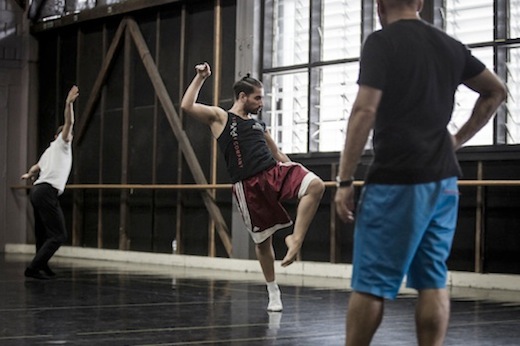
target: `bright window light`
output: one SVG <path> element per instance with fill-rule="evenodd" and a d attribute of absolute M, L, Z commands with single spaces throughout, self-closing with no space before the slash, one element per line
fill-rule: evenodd
<path fill-rule="evenodd" d="M 345 138 L 346 125 L 358 88 L 355 82 L 357 80 L 359 68 L 359 62 L 345 64 L 326 66 L 319 69 L 319 85 L 312 91 L 319 94 L 319 104 L 315 105 L 319 109 L 320 119 L 318 123 L 318 132 L 311 134 L 311 140 L 316 141 L 320 152 L 334 151 L 338 151 L 342 150 Z"/>
<path fill-rule="evenodd" d="M 274 31 L 273 44 L 273 67 L 303 64 L 308 62 L 309 48 L 309 0 L 273 0 Z"/>
<path fill-rule="evenodd" d="M 322 61 L 349 58 L 359 56 L 361 47 L 361 2 L 348 0 L 324 0 L 322 6 L 322 26 L 320 32 L 322 36 Z"/>
<path fill-rule="evenodd" d="M 448 127 L 451 133 L 456 133 L 460 128 L 468 119 L 472 112 L 473 107 L 479 95 L 462 84 L 458 89 L 455 96 L 455 104 L 451 122 L 449 123 Z M 464 146 L 479 145 L 493 145 L 493 120 L 491 120 L 471 139 Z M 473 55 L 483 62 L 488 68 L 493 69 L 493 47 L 487 47 L 472 50 Z"/>
<path fill-rule="evenodd" d="M 308 143 L 308 74 L 304 71 L 281 74 L 265 75 L 263 80 L 270 79 L 266 84 L 271 85 L 270 90 L 266 90 L 266 104 L 263 112 L 265 117 L 269 119 L 271 126 L 270 131 L 273 138 L 282 152 L 289 153 L 307 153 Z"/>
<path fill-rule="evenodd" d="M 445 0 L 446 26 L 446 32 L 457 39 L 466 44 L 482 42 L 489 42 L 494 40 L 494 20 L 493 15 L 494 11 L 493 0 Z"/>

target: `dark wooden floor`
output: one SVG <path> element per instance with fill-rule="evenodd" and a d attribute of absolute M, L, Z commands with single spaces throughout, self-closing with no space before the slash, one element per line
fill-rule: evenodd
<path fill-rule="evenodd" d="M 308 285 L 290 283 L 289 279 L 279 278 L 284 306 L 283 313 L 266 313 L 267 296 L 265 286 L 258 275 L 145 265 L 60 258 L 54 258 L 50 263 L 59 276 L 56 280 L 42 281 L 24 278 L 23 272 L 31 256 L 0 253 L 0 345 L 276 345 L 342 345 L 344 341 L 344 326 L 346 306 L 349 294 L 346 281 L 343 288 L 336 280 L 319 279 Z M 504 292 L 460 291 L 453 294 L 451 321 L 446 345 L 496 346 L 505 345 L 520 345 L 520 292 Z M 372 345 L 416 345 L 413 320 L 414 310 L 414 296 L 404 294 L 395 301 L 387 303 L 384 320 Z"/>

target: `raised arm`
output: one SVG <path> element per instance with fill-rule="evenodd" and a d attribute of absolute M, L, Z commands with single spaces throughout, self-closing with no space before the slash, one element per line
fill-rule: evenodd
<path fill-rule="evenodd" d="M 202 64 L 196 65 L 195 69 L 197 73 L 187 89 L 181 101 L 181 108 L 183 112 L 210 126 L 211 131 L 215 137 L 218 137 L 222 131 L 227 119 L 227 113 L 222 108 L 215 106 L 210 106 L 199 103 L 197 101 L 199 93 L 205 81 L 211 74 L 211 70 L 208 63 L 204 63 Z"/>
<path fill-rule="evenodd" d="M 494 73 L 486 69 L 478 75 L 464 82 L 465 85 L 476 92 L 480 95 L 475 104 L 470 117 L 453 137 L 454 144 L 454 148 L 458 149 L 466 142 L 474 136 L 492 117 L 498 108 L 506 98 L 507 94 L 506 88 L 502 82 Z"/>
<path fill-rule="evenodd" d="M 67 96 L 65 104 L 64 115 L 64 122 L 63 129 L 61 133 L 62 137 L 64 141 L 68 142 L 72 140 L 72 133 L 74 122 L 74 111 L 73 104 L 79 95 L 79 88 L 74 85 L 70 90 Z"/>

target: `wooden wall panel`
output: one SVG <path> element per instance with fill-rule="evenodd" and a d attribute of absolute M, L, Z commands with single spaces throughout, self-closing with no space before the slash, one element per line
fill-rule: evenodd
<path fill-rule="evenodd" d="M 81 52 L 78 57 L 78 66 L 81 66 L 78 70 L 78 77 L 76 81 L 81 88 L 80 91 L 80 97 L 76 103 L 76 110 L 78 114 L 82 114 L 89 95 L 89 91 L 92 89 L 98 73 L 102 65 L 104 54 L 103 39 L 104 31 L 102 23 L 98 23 L 88 24 L 81 27 L 80 32 L 80 36 L 79 49 Z"/>
<path fill-rule="evenodd" d="M 202 4 L 196 4 L 188 6 L 188 16 L 186 26 L 186 42 L 185 77 L 186 88 L 196 74 L 194 68 L 196 64 L 206 61 L 212 66 L 214 60 L 213 55 L 213 26 L 214 20 L 213 6 L 210 2 Z M 190 117 L 184 117 L 184 129 L 192 144 L 193 148 L 198 155 L 198 158 L 207 179 L 209 179 L 210 158 L 212 135 L 208 126 Z M 212 82 L 210 77 L 205 83 L 200 92 L 198 101 L 210 105 L 212 104 Z M 183 170 L 183 181 L 190 182 L 194 181 L 189 169 L 186 166 Z M 206 29 L 201 30 L 202 26 Z"/>
<path fill-rule="evenodd" d="M 37 153 L 38 157 L 42 154 L 52 140 L 56 129 L 63 121 L 63 116 L 59 120 L 57 116 L 58 111 L 57 106 L 57 93 L 58 47 L 59 36 L 55 34 L 46 34 L 38 37 L 39 41 L 39 61 L 40 67 L 38 76 L 40 85 L 38 97 L 38 148 Z"/>
<path fill-rule="evenodd" d="M 520 218 L 519 214 L 520 210 L 520 188 L 502 187 L 485 187 L 483 191 L 485 205 L 483 230 L 484 228 L 483 245 L 485 258 L 483 271 L 493 273 L 520 273 Z M 508 180 L 518 179 L 519 166 L 518 162 L 506 160 L 497 160 L 486 163 L 483 168 L 483 175 L 485 179 Z"/>
<path fill-rule="evenodd" d="M 77 83 L 77 65 L 78 51 L 77 53 L 78 45 L 78 27 L 74 26 L 61 30 L 59 35 L 60 39 L 58 52 L 59 66 L 57 71 L 58 72 L 58 103 L 60 106 L 60 112 L 63 112 L 63 109 L 68 92 L 73 85 Z M 60 126 L 63 122 L 63 118 L 62 116 Z"/>
<path fill-rule="evenodd" d="M 155 92 L 152 84 L 140 57 L 133 43 L 132 44 L 132 74 L 131 78 L 132 88 L 132 103 L 135 108 L 152 106 L 154 104 Z M 147 13 L 143 16 L 136 17 L 136 20 L 150 52 L 154 58 L 156 47 L 156 26 L 157 16 L 156 11 L 152 13 Z"/>
<path fill-rule="evenodd" d="M 38 31 L 40 68 L 38 154 L 47 148 L 57 126 L 63 122 L 63 102 L 70 85 L 77 81 L 82 92 L 76 108 L 81 111 L 102 63 L 106 51 L 123 16 L 115 15 L 110 17 L 76 23 L 45 31 Z M 176 3 L 132 12 L 174 104 L 178 108 L 181 95 L 194 77 L 194 65 L 206 60 L 214 66 L 214 1 L 183 1 Z M 131 83 L 129 158 L 129 177 L 131 182 L 169 184 L 178 182 L 193 183 L 193 178 L 185 162 L 178 161 L 179 147 L 163 111 L 155 99 L 154 91 L 132 42 L 130 79 Z M 176 232 L 176 224 L 181 221 L 184 238 L 184 254 L 207 255 L 209 217 L 199 191 L 147 191 L 129 193 L 129 233 L 131 248 L 144 251 L 171 252 L 171 242 Z M 122 166 L 122 119 L 124 80 L 124 57 L 121 50 L 116 56 L 103 90 L 105 101 L 98 103 L 82 143 L 75 154 L 74 164 L 78 169 L 75 183 L 120 183 Z M 483 272 L 520 273 L 520 266 L 517 251 L 520 242 L 518 210 L 520 205 L 518 188 L 483 188 L 485 207 L 483 215 Z M 97 247 L 99 239 L 96 233 L 102 228 L 101 241 L 104 248 L 119 248 L 120 190 L 106 190 L 99 195 L 98 191 L 81 192 L 73 199 L 73 191 L 67 191 L 62 198 L 68 228 L 72 225 L 73 201 L 80 201 L 82 230 L 81 245 Z M 520 169 L 519 148 L 510 146 L 492 149 L 480 148 L 463 149 L 459 156 L 465 179 L 477 179 L 478 161 L 483 164 L 484 179 L 517 179 Z M 477 187 L 461 187 L 461 202 L 457 231 L 448 265 L 450 269 L 471 271 L 475 268 L 477 203 Z M 228 109 L 234 102 L 231 87 L 234 81 L 236 25 L 236 0 L 221 0 L 222 36 L 219 105 Z M 328 261 L 330 253 L 331 201 L 334 189 L 327 189 L 302 249 L 302 259 L 308 261 Z M 212 137 L 208 127 L 190 118 L 183 118 L 185 129 L 205 173 L 209 179 Z M 336 154 L 294 155 L 293 159 L 307 165 L 325 180 L 331 180 L 333 166 L 339 160 Z M 352 254 L 352 225 L 337 224 L 337 263 L 350 263 Z M 217 191 L 216 200 L 228 225 L 231 218 L 231 191 Z M 200 94 L 200 101 L 209 104 L 213 102 L 213 83 L 210 77 Z M 219 153 L 217 169 L 217 182 L 229 182 L 223 159 Z M 285 230 L 275 236 L 276 254 L 281 257 L 286 252 L 282 237 L 291 230 Z M 363 177 L 370 159 L 368 155 L 356 176 Z M 217 257 L 227 255 L 217 239 Z M 294 214 L 296 203 L 287 203 L 290 212 Z"/>
<path fill-rule="evenodd" d="M 102 192 L 102 202 L 101 209 L 102 211 L 101 226 L 103 230 L 102 237 L 103 248 L 112 249 L 119 249 L 119 223 L 120 191 L 116 190 L 106 190 Z"/>

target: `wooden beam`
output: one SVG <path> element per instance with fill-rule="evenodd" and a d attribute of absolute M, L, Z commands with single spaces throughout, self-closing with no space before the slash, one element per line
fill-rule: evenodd
<path fill-rule="evenodd" d="M 26 1 L 24 0 L 14 0 L 20 7 L 21 8 L 25 10 L 26 6 Z"/>
<path fill-rule="evenodd" d="M 122 124 L 122 133 L 121 174 L 121 183 L 125 185 L 128 181 L 129 151 L 129 138 L 130 116 L 130 82 L 131 60 L 131 42 L 129 30 L 125 30 L 124 58 L 123 89 L 123 101 Z M 128 208 L 129 190 L 122 190 L 120 197 L 120 215 L 119 238 L 119 250 L 129 250 L 130 245 L 127 233 L 128 215 Z"/>
<path fill-rule="evenodd" d="M 87 103 L 79 121 L 78 129 L 75 135 L 75 142 L 77 146 L 81 141 L 88 125 L 95 107 L 100 96 L 101 90 L 112 66 L 115 54 L 120 45 L 121 39 L 125 30 L 127 20 L 125 17 L 121 22 L 117 30 L 103 62 L 102 66 L 90 93 Z"/>
<path fill-rule="evenodd" d="M 214 38 L 215 36 L 213 51 L 214 49 L 213 80 L 213 105 L 218 106 L 220 95 L 221 60 L 222 28 L 221 17 L 221 7 L 220 0 L 215 0 L 214 9 Z M 216 138 L 212 136 L 211 143 L 211 154 L 210 183 L 215 184 L 217 183 L 217 169 L 218 147 Z M 212 219 L 208 227 L 208 237 L 210 240 L 208 246 L 209 257 L 216 257 L 215 230 L 215 225 Z M 216 190 L 210 190 L 208 191 L 214 199 L 216 196 Z"/>
<path fill-rule="evenodd" d="M 66 26 L 75 25 L 79 23 L 101 19 L 106 19 L 111 20 L 110 17 L 121 16 L 125 15 L 129 13 L 156 7 L 164 6 L 170 4 L 185 2 L 185 0 L 133 0 L 131 1 L 123 1 L 106 5 L 97 5 L 93 8 L 83 10 L 78 13 L 72 13 L 63 15 L 56 19 L 36 22 L 31 25 L 31 33 L 37 33 Z M 189 1 L 194 3 L 194 0 Z"/>
<path fill-rule="evenodd" d="M 105 119 L 105 111 L 106 93 L 106 89 L 102 89 L 100 97 L 100 131 L 99 154 L 98 181 L 99 184 L 103 184 L 103 168 L 105 164 L 105 160 L 103 148 L 104 148 Z M 104 247 L 104 234 L 103 217 L 104 209 L 103 207 L 104 191 L 98 190 L 98 205 L 97 228 L 97 247 L 101 249 Z M 103 24 L 102 35 L 102 46 L 103 52 L 107 52 L 108 46 L 108 32 L 106 24 Z"/>
<path fill-rule="evenodd" d="M 186 189 L 190 190 L 207 189 L 228 189 L 232 188 L 232 184 L 155 184 L 157 185 L 149 184 L 67 184 L 65 189 L 144 189 L 166 189 L 177 190 Z M 520 180 L 460 180 L 457 186 L 491 186 L 514 187 L 520 187 Z M 33 185 L 12 185 L 9 189 L 18 190 L 24 190 L 31 189 Z M 336 188 L 336 181 L 325 181 L 324 183 L 325 187 Z M 360 188 L 365 183 L 362 181 L 354 181 L 353 185 Z"/>
<path fill-rule="evenodd" d="M 73 196 L 72 221 L 72 233 L 71 242 L 72 246 L 81 246 L 81 240 L 83 237 L 84 213 L 84 192 L 80 191 L 74 191 Z M 81 86 L 79 78 L 80 74 L 79 58 L 81 53 L 82 39 L 81 31 L 79 29 L 76 34 L 77 39 L 76 56 L 77 55 L 75 72 L 76 78 L 75 83 Z M 78 165 L 74 165 L 73 177 L 73 181 L 78 182 Z M 61 67 L 60 51 L 58 48 L 57 57 L 57 65 Z M 60 67 L 56 71 L 57 73 L 56 80 L 60 80 Z M 78 152 L 74 154 L 76 159 L 79 161 L 81 154 Z M 61 47 L 61 36 L 58 36 L 58 47 Z M 80 100 L 77 100 L 75 107 L 78 107 Z M 57 90 L 61 90 L 60 85 L 57 85 Z M 57 101 L 61 99 L 57 94 L 56 99 Z"/>
<path fill-rule="evenodd" d="M 477 186 L 476 197 L 476 204 L 475 227 L 475 262 L 474 269 L 475 273 L 483 273 L 483 269 L 484 263 L 483 259 L 484 247 L 484 234 L 483 211 L 484 205 L 483 190 L 483 186 Z M 483 179 L 483 162 L 478 160 L 477 171 L 477 179 L 479 180 Z"/>
<path fill-rule="evenodd" d="M 207 180 L 205 176 L 191 144 L 186 134 L 182 129 L 182 124 L 172 102 L 159 72 L 151 56 L 150 52 L 139 28 L 136 22 L 132 19 L 128 17 L 127 22 L 128 29 L 132 37 L 158 97 L 172 129 L 177 139 L 193 176 L 197 184 L 207 184 Z M 220 210 L 213 198 L 207 191 L 202 192 L 202 198 L 211 217 L 215 223 L 220 237 L 229 256 L 231 256 L 232 250 L 232 246 L 228 229 Z"/>
<path fill-rule="evenodd" d="M 181 13 L 181 20 L 179 40 L 180 42 L 178 72 L 179 70 L 178 91 L 178 100 L 182 99 L 184 88 L 185 73 L 184 72 L 186 49 L 186 39 L 187 13 L 186 4 L 183 3 Z M 175 239 L 177 242 L 176 254 L 180 254 L 184 253 L 184 243 L 182 229 L 182 224 L 184 212 L 184 207 L 182 201 L 182 193 L 177 193 L 176 223 L 175 226 Z M 183 157 L 181 148 L 177 147 L 177 183 L 182 184 L 183 161 Z M 183 120 L 183 114 L 181 109 L 179 116 L 181 124 Z"/>
<path fill-rule="evenodd" d="M 335 198 L 335 192 L 330 194 L 330 223 L 329 238 L 330 244 L 329 251 L 330 255 L 329 260 L 330 263 L 336 263 L 340 257 L 340 250 L 338 238 L 338 233 L 337 229 L 338 227 L 336 211 Z M 337 163 L 333 163 L 331 166 L 331 179 L 335 179 L 337 175 Z"/>

